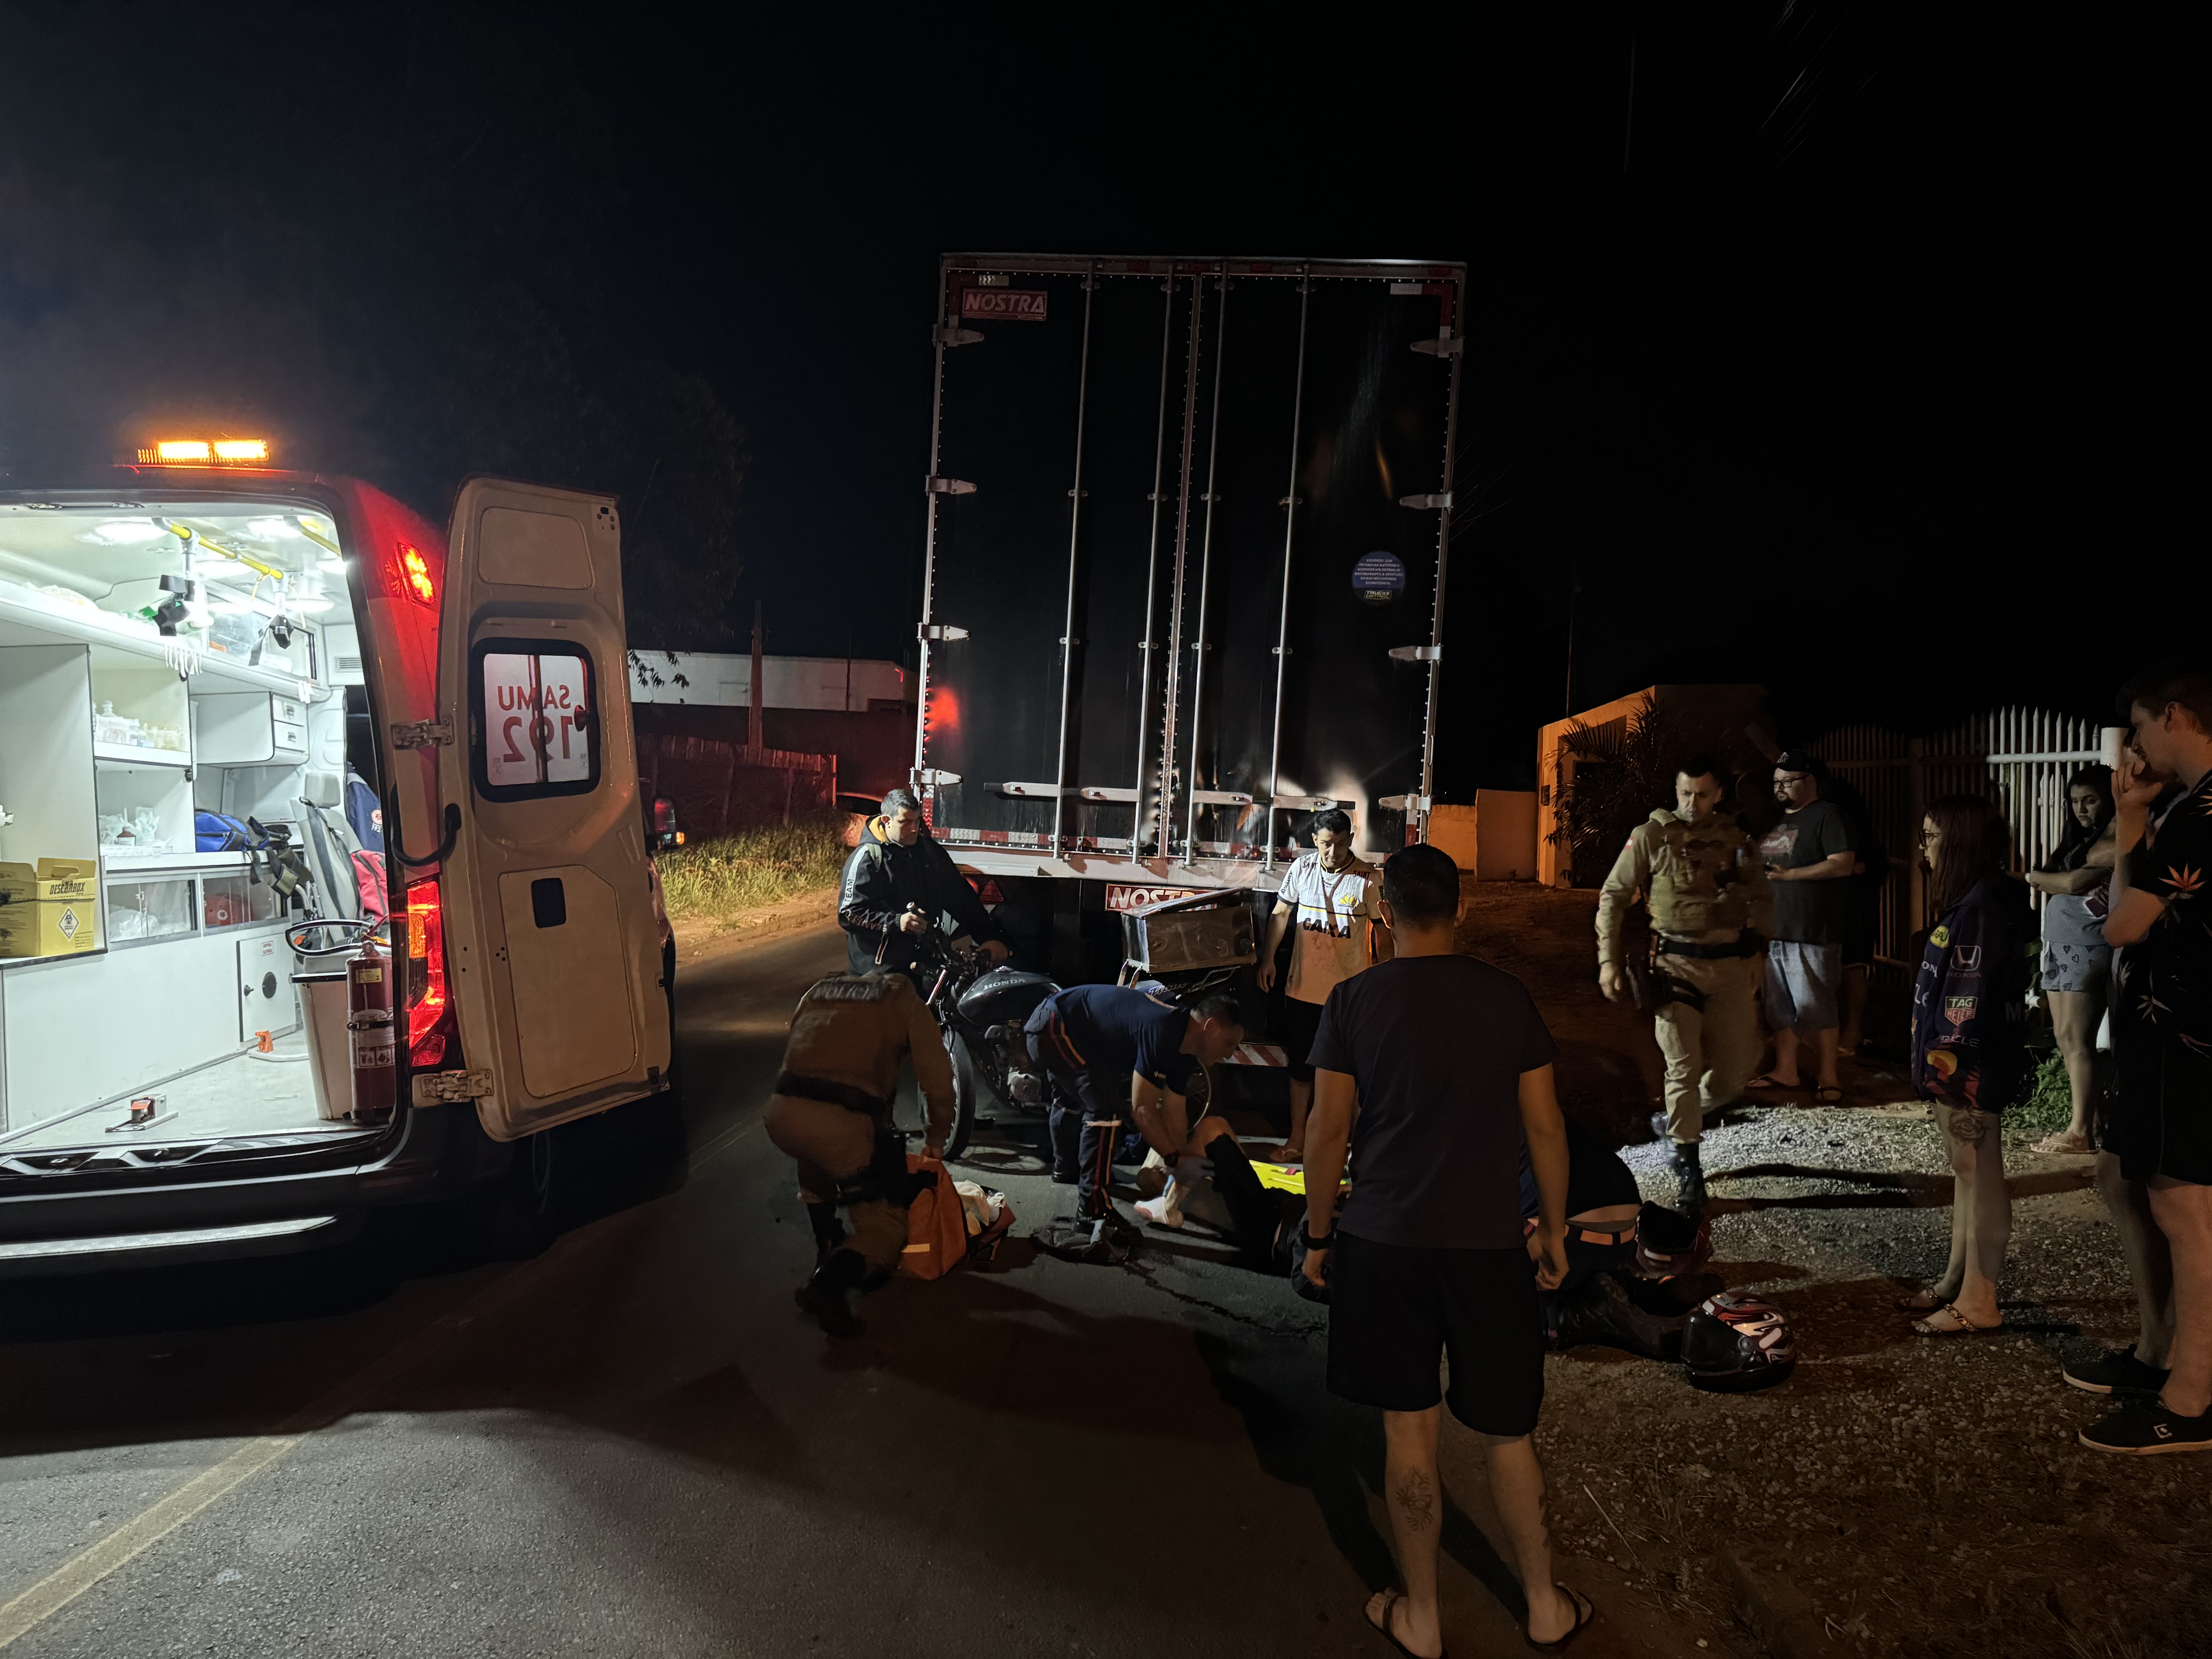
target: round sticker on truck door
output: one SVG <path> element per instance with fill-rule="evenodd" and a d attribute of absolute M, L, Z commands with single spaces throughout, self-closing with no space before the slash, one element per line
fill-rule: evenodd
<path fill-rule="evenodd" d="M 471 697 L 475 719 L 474 757 L 478 787 L 489 799 L 507 800 L 589 792 L 599 777 L 598 728 L 592 660 L 580 647 L 570 642 L 496 639 L 481 641 L 472 649 Z"/>
<path fill-rule="evenodd" d="M 1389 604 L 1407 587 L 1407 568 L 1395 554 L 1377 550 L 1363 556 L 1353 568 L 1352 586 L 1364 602 L 1378 605 Z"/>

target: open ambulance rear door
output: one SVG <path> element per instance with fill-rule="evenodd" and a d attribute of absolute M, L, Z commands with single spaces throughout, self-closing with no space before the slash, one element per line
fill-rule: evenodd
<path fill-rule="evenodd" d="M 628 682 L 617 514 L 611 499 L 483 478 L 463 486 L 451 526 L 440 633 L 438 713 L 453 738 L 439 748 L 442 798 L 462 811 L 459 831 L 439 875 L 445 966 L 466 1062 L 490 1087 L 477 1102 L 487 1133 L 510 1140 L 662 1089 L 670 1066 L 670 1031 L 641 823 Z"/>

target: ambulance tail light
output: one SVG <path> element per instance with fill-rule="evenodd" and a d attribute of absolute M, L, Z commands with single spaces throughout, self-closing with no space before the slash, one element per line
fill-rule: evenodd
<path fill-rule="evenodd" d="M 446 970 L 441 890 L 436 878 L 410 882 L 406 890 L 407 1032 L 410 1066 L 418 1069 L 438 1067 L 445 1061 L 450 1040 L 456 1035 L 456 1024 L 449 998 Z"/>

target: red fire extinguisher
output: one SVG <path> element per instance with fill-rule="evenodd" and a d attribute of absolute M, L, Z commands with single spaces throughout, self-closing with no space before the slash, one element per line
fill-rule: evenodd
<path fill-rule="evenodd" d="M 350 1053 L 352 1118 L 357 1122 L 378 1122 L 388 1118 L 395 1105 L 398 1084 L 391 959 L 380 951 L 373 939 L 368 939 L 347 965 L 349 1038 Z"/>

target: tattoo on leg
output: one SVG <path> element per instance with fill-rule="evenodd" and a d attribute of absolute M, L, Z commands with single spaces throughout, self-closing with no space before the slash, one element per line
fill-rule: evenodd
<path fill-rule="evenodd" d="M 1428 1529 L 1434 1520 L 1435 1498 L 1428 1476 L 1421 1470 L 1411 1470 L 1405 1474 L 1392 1496 L 1403 1515 L 1405 1524 L 1409 1531 L 1419 1533 Z"/>
<path fill-rule="evenodd" d="M 1973 1109 L 1953 1109 L 1949 1114 L 1946 1127 L 1952 1138 L 1966 1145 L 1978 1146 L 1987 1135 L 1989 1115 Z"/>

